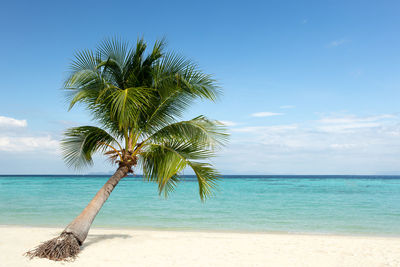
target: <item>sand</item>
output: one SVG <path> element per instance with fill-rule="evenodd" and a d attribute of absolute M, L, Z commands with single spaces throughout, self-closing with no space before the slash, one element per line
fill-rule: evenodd
<path fill-rule="evenodd" d="M 400 237 L 380 237 L 284 234 L 254 233 L 206 232 L 137 230 L 131 229 L 105 229 L 93 228 L 90 232 L 88 237 L 79 256 L 74 262 L 64 263 L 40 259 L 30 260 L 21 255 L 26 251 L 44 241 L 57 235 L 63 229 L 30 227 L 0 226 L 0 267 L 39 266 L 82 266 L 86 267 L 99 266 L 183 266 L 187 267 L 196 266 L 323 266 L 400 266 Z"/>

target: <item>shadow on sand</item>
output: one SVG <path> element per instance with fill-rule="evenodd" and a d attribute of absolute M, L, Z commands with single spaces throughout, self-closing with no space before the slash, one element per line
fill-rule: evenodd
<path fill-rule="evenodd" d="M 83 250 L 87 247 L 95 243 L 100 242 L 104 240 L 112 239 L 117 238 L 125 239 L 133 237 L 131 235 L 123 234 L 107 234 L 99 235 L 93 234 L 95 235 L 89 235 L 87 239 L 84 243 L 81 248 L 81 250 Z"/>

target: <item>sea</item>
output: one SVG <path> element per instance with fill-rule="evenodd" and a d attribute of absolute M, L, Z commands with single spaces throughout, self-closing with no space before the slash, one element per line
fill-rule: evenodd
<path fill-rule="evenodd" d="M 186 176 L 176 189 L 167 199 L 159 195 L 156 184 L 144 181 L 140 176 L 124 178 L 115 189 L 94 221 L 93 227 L 180 230 L 296 233 L 395 236 L 400 236 L 400 176 L 342 176 L 338 175 L 320 176 L 235 175 L 224 176 L 218 183 L 214 196 L 203 202 L 199 199 L 196 179 L 192 176 Z M 109 177 L 105 176 L 71 176 L 25 175 L 23 176 L 0 176 L 0 225 L 7 225 L 64 227 L 84 208 Z"/>

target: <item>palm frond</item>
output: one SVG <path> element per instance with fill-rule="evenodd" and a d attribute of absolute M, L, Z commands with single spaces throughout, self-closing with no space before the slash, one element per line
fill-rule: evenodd
<path fill-rule="evenodd" d="M 154 108 L 148 111 L 149 116 L 145 118 L 144 127 L 144 132 L 151 134 L 160 129 L 168 125 L 177 121 L 182 116 L 184 111 L 189 107 L 193 100 L 193 99 L 190 95 L 183 93 L 177 87 L 176 90 L 166 97 L 154 105 Z"/>
<path fill-rule="evenodd" d="M 69 108 L 70 109 L 78 102 L 86 103 L 87 107 L 91 107 L 101 99 L 105 92 L 111 89 L 116 89 L 115 85 L 108 82 L 96 71 L 88 70 L 84 70 L 75 73 L 69 77 L 65 84 L 66 95 L 69 102 L 70 103 Z"/>
<path fill-rule="evenodd" d="M 153 133 L 170 124 L 175 122 L 180 118 L 184 112 L 197 97 L 215 100 L 219 93 L 218 87 L 210 75 L 203 74 L 192 61 L 172 53 L 164 55 L 161 61 L 157 62 L 153 68 L 153 84 L 159 96 L 158 101 L 154 106 L 155 108 L 149 112 L 150 116 L 146 119 L 144 132 Z"/>
<path fill-rule="evenodd" d="M 103 60 L 112 59 L 122 70 L 122 68 L 125 64 L 127 57 L 129 49 L 129 43 L 117 37 L 112 37 L 114 38 L 107 38 L 103 40 L 97 48 L 97 52 L 98 56 Z"/>
<path fill-rule="evenodd" d="M 171 150 L 165 148 L 161 146 L 152 146 L 150 149 L 140 155 L 140 159 L 143 170 L 143 175 L 146 180 L 158 183 L 159 194 L 164 194 L 166 197 L 170 191 L 171 192 L 179 180 L 178 174 L 183 171 L 187 164 L 187 162 L 178 154 Z"/>
<path fill-rule="evenodd" d="M 71 70 L 74 74 L 74 72 L 78 72 L 84 70 L 95 70 L 97 65 L 99 62 L 100 58 L 97 56 L 95 54 L 92 50 L 81 50 L 83 51 L 78 51 L 75 53 L 74 60 L 72 60 L 70 67 Z"/>
<path fill-rule="evenodd" d="M 227 141 L 229 135 L 226 132 L 226 128 L 221 122 L 215 121 L 210 120 L 203 116 L 199 116 L 191 120 L 173 123 L 164 127 L 151 135 L 150 139 L 156 141 L 161 142 L 172 139 L 181 140 L 185 142 L 197 143 L 205 148 L 215 149 L 225 144 Z"/>
<path fill-rule="evenodd" d="M 167 53 L 162 59 L 154 68 L 154 85 L 159 91 L 162 97 L 168 96 L 170 93 L 171 84 L 177 86 L 187 93 L 193 95 L 194 98 L 198 97 L 215 101 L 221 92 L 217 84 L 215 79 L 212 78 L 212 75 L 204 74 L 194 62 L 182 56 L 172 53 Z"/>
<path fill-rule="evenodd" d="M 218 171 L 214 168 L 210 164 L 201 162 L 196 162 L 190 161 L 189 165 L 194 172 L 197 178 L 199 189 L 199 194 L 202 201 L 204 201 L 209 197 L 213 195 L 213 190 L 217 190 L 217 182 L 220 177 L 220 175 Z"/>
<path fill-rule="evenodd" d="M 78 169 L 83 167 L 93 164 L 92 155 L 97 152 L 104 152 L 111 145 L 115 144 L 120 145 L 112 136 L 102 129 L 92 126 L 82 126 L 68 129 L 65 133 L 65 137 L 61 142 L 61 148 L 65 162 L 70 166 L 74 167 Z"/>
<path fill-rule="evenodd" d="M 217 173 L 209 164 L 198 162 L 192 160 L 207 159 L 213 155 L 211 151 L 195 145 L 189 142 L 183 143 L 175 140 L 161 144 L 151 143 L 145 151 L 140 154 L 140 160 L 143 171 L 143 175 L 146 180 L 158 183 L 159 191 L 160 194 L 164 193 L 165 197 L 172 191 L 180 180 L 179 174 L 188 166 L 192 168 L 195 173 L 198 180 L 200 198 L 203 200 L 211 194 L 211 189 L 215 187 L 215 182 L 217 178 Z M 205 173 L 207 170 L 211 171 L 209 175 Z"/>
<path fill-rule="evenodd" d="M 101 76 L 110 83 L 114 84 L 117 88 L 123 89 L 125 88 L 124 83 L 124 79 L 122 67 L 116 60 L 110 57 L 106 58 L 108 59 L 102 61 L 97 65 L 97 69 L 101 72 Z"/>
<path fill-rule="evenodd" d="M 211 77 L 213 76 L 209 74 L 205 74 L 198 70 L 197 66 L 193 65 L 186 69 L 184 73 L 178 76 L 178 78 L 182 85 L 183 89 L 188 91 L 196 97 L 199 97 L 204 99 L 208 99 L 214 101 L 216 101 L 221 92 L 219 88 L 216 83 L 216 80 Z"/>
<path fill-rule="evenodd" d="M 176 88 L 179 87 L 177 75 L 182 75 L 186 69 L 191 67 L 193 64 L 193 62 L 182 56 L 172 53 L 168 53 L 163 56 L 161 60 L 156 63 L 153 69 L 153 79 L 154 87 L 157 88 L 161 98 L 166 98 L 176 91 Z"/>
<path fill-rule="evenodd" d="M 143 55 L 145 51 L 147 46 L 143 39 L 138 39 L 135 49 L 130 49 L 128 54 L 124 65 L 123 72 L 125 78 L 126 86 L 128 87 L 145 86 L 149 86 L 148 82 L 142 80 L 141 77 L 142 68 L 143 60 Z"/>
<path fill-rule="evenodd" d="M 164 53 L 164 49 L 166 45 L 166 41 L 164 37 L 163 39 L 156 41 L 153 47 L 152 51 L 146 58 L 143 62 L 143 66 L 147 67 L 151 67 L 156 61 L 163 57 Z"/>
<path fill-rule="evenodd" d="M 147 108 L 151 105 L 152 89 L 143 87 L 137 87 L 135 88 L 128 88 L 124 90 L 117 90 L 111 93 L 105 100 L 101 105 L 101 107 L 98 111 L 99 115 L 105 112 L 105 111 L 111 115 L 111 119 L 117 121 L 120 126 L 121 131 L 123 127 L 127 128 L 134 127 L 138 124 L 137 120 L 140 114 L 145 112 Z"/>

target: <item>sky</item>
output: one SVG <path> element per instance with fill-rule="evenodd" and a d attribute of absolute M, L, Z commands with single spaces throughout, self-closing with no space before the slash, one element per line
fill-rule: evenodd
<path fill-rule="evenodd" d="M 0 174 L 73 174 L 77 172 L 64 164 L 59 147 L 62 134 L 68 127 L 93 124 L 88 113 L 80 107 L 69 111 L 62 88 L 72 58 L 76 51 L 95 48 L 104 38 L 118 36 L 133 43 L 142 36 L 150 45 L 164 36 L 168 42 L 168 48 L 193 60 L 207 73 L 213 74 L 222 87 L 223 95 L 216 103 L 198 102 L 185 114 L 186 119 L 202 114 L 225 123 L 231 135 L 229 144 L 211 161 L 224 174 L 400 174 L 400 34 L 400 2 L 396 1 L 198 1 L 98 1 L 3 1 L 0 11 L 0 25 L 2 60 L 0 67 Z M 82 173 L 97 173 L 108 172 L 115 169 L 99 154 L 93 166 Z"/>

